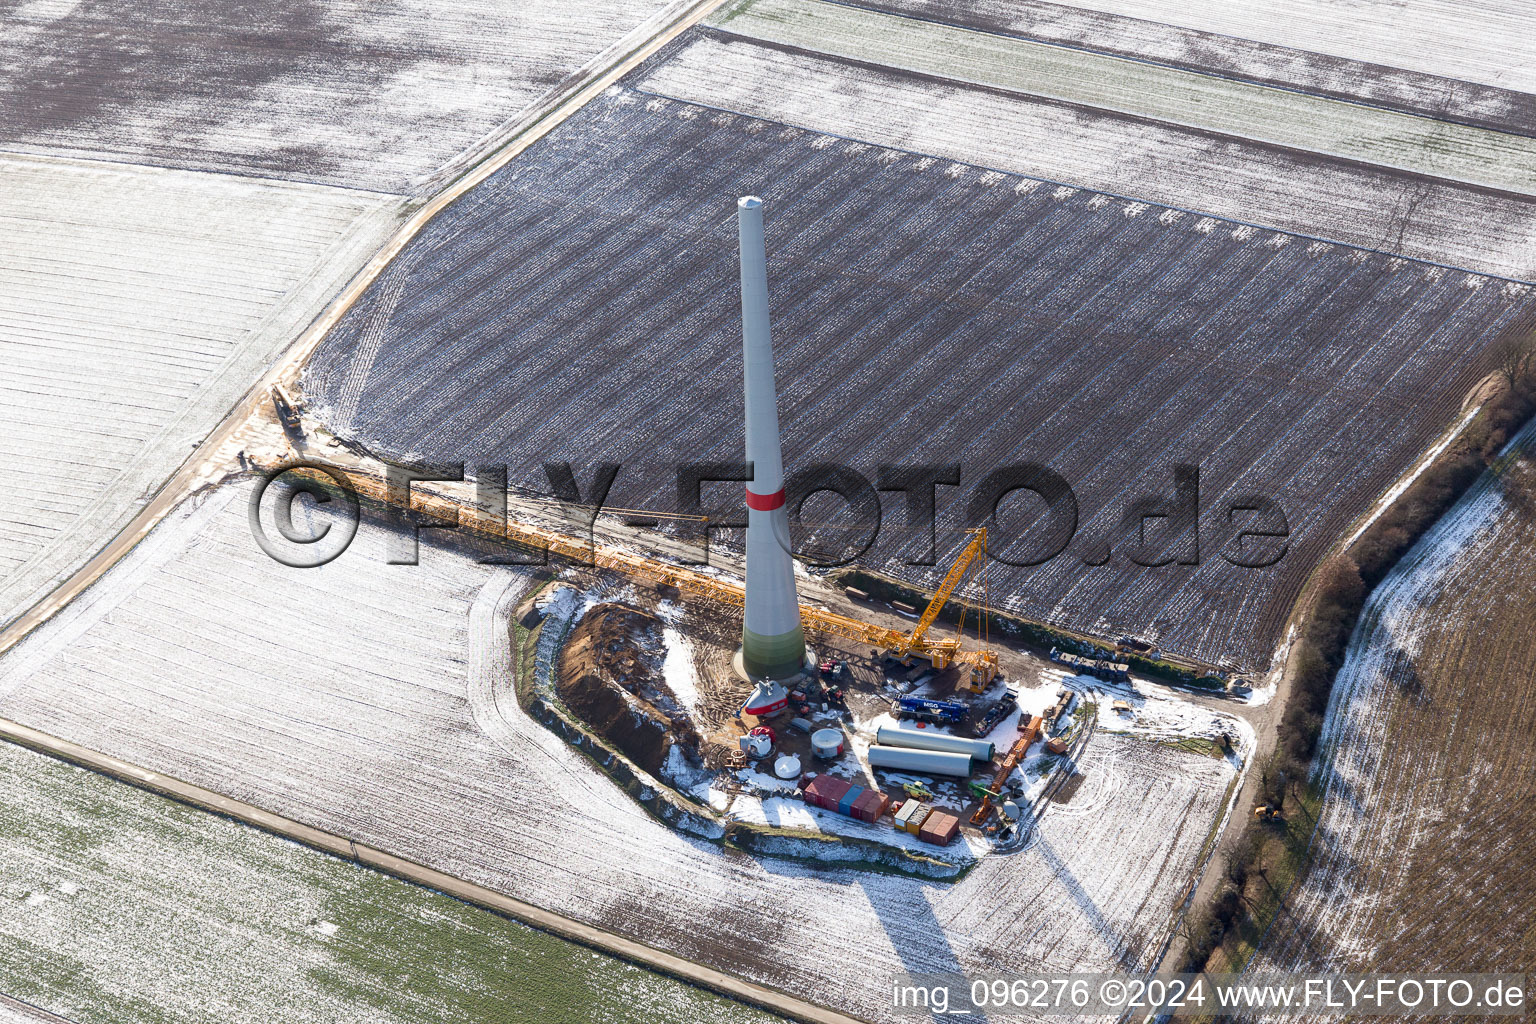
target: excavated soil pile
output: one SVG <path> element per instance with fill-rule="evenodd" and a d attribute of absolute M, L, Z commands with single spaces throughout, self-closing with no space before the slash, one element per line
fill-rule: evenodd
<path fill-rule="evenodd" d="M 557 689 L 558 696 L 593 732 L 610 742 L 638 766 L 658 776 L 673 743 L 679 743 L 696 758 L 699 738 L 683 709 L 666 687 L 660 668 L 665 656 L 661 625 L 655 616 L 624 605 L 606 604 L 593 607 L 573 631 L 562 654 Z"/>

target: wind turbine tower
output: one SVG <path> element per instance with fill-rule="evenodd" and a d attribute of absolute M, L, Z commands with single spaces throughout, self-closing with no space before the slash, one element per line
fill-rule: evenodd
<path fill-rule="evenodd" d="M 745 496 L 747 507 L 745 605 L 742 644 L 738 664 L 743 675 L 758 685 L 743 707 L 745 714 L 766 715 L 782 709 L 788 701 L 786 686 L 807 669 L 807 652 L 802 628 L 789 539 L 775 387 L 766 270 L 763 200 L 751 195 L 737 201 L 743 334 L 746 457 L 751 468 Z"/>

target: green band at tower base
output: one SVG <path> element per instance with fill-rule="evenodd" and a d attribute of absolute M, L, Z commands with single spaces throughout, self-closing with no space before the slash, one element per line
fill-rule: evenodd
<path fill-rule="evenodd" d="M 752 678 L 785 679 L 804 671 L 805 646 L 803 630 L 798 624 L 791 632 L 767 636 L 743 629 L 742 661 L 743 667 Z"/>

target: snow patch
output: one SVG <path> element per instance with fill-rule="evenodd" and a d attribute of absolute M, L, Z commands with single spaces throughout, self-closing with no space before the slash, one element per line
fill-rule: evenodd
<path fill-rule="evenodd" d="M 662 629 L 666 651 L 663 665 L 663 673 L 666 684 L 677 700 L 681 702 L 690 715 L 697 715 L 700 699 L 693 649 L 681 632 L 669 624 Z"/>

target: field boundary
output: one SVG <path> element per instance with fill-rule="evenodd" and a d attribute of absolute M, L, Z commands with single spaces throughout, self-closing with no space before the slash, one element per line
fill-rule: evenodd
<path fill-rule="evenodd" d="M 528 926 L 758 1008 L 810 1024 L 862 1024 L 861 1020 L 679 957 L 420 864 L 210 790 L 5 719 L 0 719 L 1 739 L 199 809 L 211 812 L 411 883 L 428 888 L 520 922 Z"/>
<path fill-rule="evenodd" d="M 1221 970 L 1243 970 L 1312 864 L 1312 843 L 1321 817 L 1319 777 L 1332 756 L 1317 740 L 1331 706 L 1331 695 L 1370 602 L 1397 567 L 1497 466 L 1501 457 L 1536 423 L 1536 335 L 1530 332 L 1510 349 L 1503 388 L 1448 425 L 1436 445 L 1422 456 L 1337 540 L 1302 586 L 1287 626 L 1296 635 L 1278 672 L 1275 731 L 1271 750 L 1254 754 L 1264 759 L 1259 772 L 1249 776 L 1256 807 L 1270 806 L 1303 814 L 1300 824 L 1287 812 L 1279 823 L 1266 824 L 1250 819 L 1232 834 L 1222 887 L 1191 908 L 1191 929 L 1179 969 L 1208 969 L 1219 956 Z M 1247 899 L 1253 873 L 1264 879 L 1268 892 L 1262 899 Z M 1463 402 L 1464 411 L 1495 374 L 1478 383 Z M 1278 890 L 1268 879 L 1272 871 L 1285 882 Z M 1324 710 L 1308 711 L 1321 698 Z"/>
<path fill-rule="evenodd" d="M 0 993 L 0 1007 L 12 1009 L 24 1017 L 37 1020 L 48 1024 L 74 1024 L 73 1021 L 30 1003 L 4 993 Z"/>

